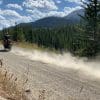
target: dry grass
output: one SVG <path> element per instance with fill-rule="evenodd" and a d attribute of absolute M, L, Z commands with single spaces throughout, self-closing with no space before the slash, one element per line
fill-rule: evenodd
<path fill-rule="evenodd" d="M 17 78 L 15 78 L 13 74 L 9 74 L 7 70 L 2 68 L 2 66 L 0 66 L 0 95 L 9 100 L 28 100 L 25 95 L 23 89 L 18 89 L 18 87 L 16 83 L 17 83 Z"/>
<path fill-rule="evenodd" d="M 60 51 L 58 51 L 52 48 L 48 48 L 43 46 L 38 46 L 38 45 L 25 42 L 18 42 L 13 44 L 16 45 L 18 47 L 19 47 L 31 50 L 35 49 L 36 50 L 45 51 L 57 53 L 60 53 Z"/>

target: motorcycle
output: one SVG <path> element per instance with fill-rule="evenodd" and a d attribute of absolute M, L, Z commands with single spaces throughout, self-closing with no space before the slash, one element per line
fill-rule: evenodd
<path fill-rule="evenodd" d="M 12 41 L 11 40 L 10 35 L 6 35 L 8 36 L 4 36 L 3 43 L 4 49 L 7 50 L 11 50 L 12 46 Z"/>

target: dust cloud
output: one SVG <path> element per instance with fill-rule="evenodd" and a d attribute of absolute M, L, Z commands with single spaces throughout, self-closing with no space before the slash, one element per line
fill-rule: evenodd
<path fill-rule="evenodd" d="M 78 69 L 78 71 L 82 71 L 83 73 L 87 75 L 91 75 L 95 77 L 100 78 L 100 61 L 95 59 L 95 60 L 90 61 L 86 58 L 80 58 L 72 56 L 70 53 L 57 54 L 55 53 L 43 51 L 35 50 L 28 50 L 16 47 L 14 48 L 13 48 L 11 52 L 18 55 L 23 56 L 31 60 L 38 61 L 45 63 L 54 64 L 56 68 L 58 66 L 64 68 L 68 68 L 73 69 L 77 71 Z"/>

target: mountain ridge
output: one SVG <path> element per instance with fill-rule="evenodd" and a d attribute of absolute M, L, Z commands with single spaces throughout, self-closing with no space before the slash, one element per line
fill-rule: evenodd
<path fill-rule="evenodd" d="M 24 23 L 18 24 L 18 26 L 25 27 L 39 28 L 44 27 L 48 28 L 55 27 L 59 27 L 69 25 L 76 24 L 80 23 L 81 19 L 79 15 L 83 15 L 82 16 L 84 15 L 84 10 L 82 9 L 74 11 L 68 15 L 64 17 L 58 17 L 52 16 L 43 18 L 38 20 L 34 22 Z"/>

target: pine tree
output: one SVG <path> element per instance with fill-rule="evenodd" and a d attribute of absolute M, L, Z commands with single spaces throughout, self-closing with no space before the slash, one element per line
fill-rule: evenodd
<path fill-rule="evenodd" d="M 85 10 L 85 15 L 86 16 L 82 17 L 85 21 L 85 27 L 86 25 L 85 30 L 85 36 L 87 43 L 84 48 L 83 55 L 86 56 L 95 56 L 98 52 L 98 37 L 97 30 L 99 18 L 100 6 L 100 0 L 88 0 L 86 4 L 86 2 L 83 2 Z"/>

